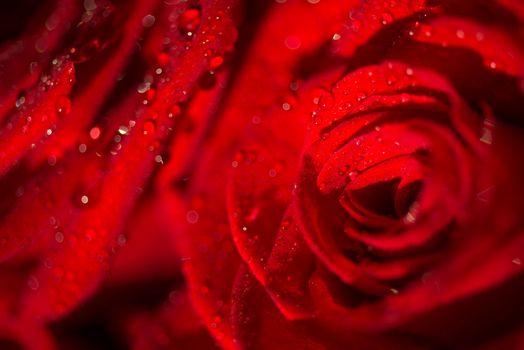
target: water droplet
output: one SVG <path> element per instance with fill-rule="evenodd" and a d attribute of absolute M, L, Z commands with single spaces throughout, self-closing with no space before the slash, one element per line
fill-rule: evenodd
<path fill-rule="evenodd" d="M 281 230 L 286 230 L 290 227 L 291 223 L 291 219 L 287 218 L 283 220 L 281 224 Z"/>
<path fill-rule="evenodd" d="M 477 193 L 477 199 L 483 202 L 487 203 L 491 201 L 492 200 L 495 193 L 495 187 L 493 186 L 487 187 L 489 188 L 484 189 Z"/>
<path fill-rule="evenodd" d="M 285 38 L 284 43 L 287 48 L 291 50 L 294 50 L 299 49 L 302 43 L 299 37 L 294 35 L 290 35 Z"/>
<path fill-rule="evenodd" d="M 397 81 L 397 77 L 392 75 L 387 78 L 387 84 L 390 86 L 395 85 Z"/>
<path fill-rule="evenodd" d="M 343 165 L 345 166 L 340 167 L 338 173 L 341 176 L 345 176 L 349 169 L 349 166 L 347 165 Z"/>
<path fill-rule="evenodd" d="M 190 8 L 181 14 L 178 20 L 178 27 L 181 32 L 186 35 L 191 36 L 198 28 L 200 24 L 201 18 L 201 13 L 199 9 L 195 8 Z"/>
<path fill-rule="evenodd" d="M 67 115 L 70 111 L 71 107 L 71 102 L 68 96 L 63 95 L 59 97 L 58 98 L 56 102 L 56 111 L 59 116 L 63 116 Z"/>
<path fill-rule="evenodd" d="M 492 60 L 493 61 L 489 61 L 488 64 L 489 68 L 494 69 L 494 70 L 498 68 L 498 65 L 496 61 Z"/>
<path fill-rule="evenodd" d="M 476 40 L 479 41 L 483 41 L 485 37 L 484 33 L 480 32 L 477 32 L 475 35 Z"/>
<path fill-rule="evenodd" d="M 186 213 L 186 221 L 191 224 L 196 224 L 198 221 L 198 214 L 195 210 L 191 210 Z"/>
<path fill-rule="evenodd" d="M 86 11 L 94 11 L 97 7 L 95 0 L 84 0 L 84 7 Z"/>
<path fill-rule="evenodd" d="M 92 40 L 83 45 L 81 49 L 77 49 L 73 47 L 70 51 L 71 57 L 74 62 L 82 62 L 90 58 L 102 49 L 102 46 L 98 38 L 93 38 Z"/>
<path fill-rule="evenodd" d="M 143 82 L 139 84 L 137 88 L 137 92 L 143 94 L 141 93 L 145 93 L 150 87 L 151 82 Z"/>
<path fill-rule="evenodd" d="M 408 211 L 404 217 L 403 221 L 407 224 L 412 224 L 416 222 L 418 214 L 419 206 L 420 205 L 416 202 L 410 206 L 410 207 Z"/>
<path fill-rule="evenodd" d="M 56 242 L 61 243 L 63 243 L 64 239 L 64 234 L 62 232 L 58 231 L 56 232 L 54 237 Z"/>
<path fill-rule="evenodd" d="M 215 70 L 222 66 L 222 65 L 224 62 L 224 58 L 221 56 L 214 56 L 209 62 L 209 69 L 211 70 Z"/>
<path fill-rule="evenodd" d="M 145 122 L 143 126 L 142 131 L 144 135 L 151 135 L 155 133 L 156 129 L 156 125 L 154 121 L 150 120 L 149 120 Z"/>
<path fill-rule="evenodd" d="M 367 94 L 364 92 L 359 92 L 356 97 L 357 102 L 361 102 L 365 100 L 367 98 Z"/>
<path fill-rule="evenodd" d="M 493 141 L 493 138 L 491 130 L 488 128 L 483 128 L 482 131 L 481 138 L 480 136 L 480 141 L 486 144 L 491 145 Z"/>
<path fill-rule="evenodd" d="M 152 88 L 149 88 L 145 93 L 144 100 L 144 104 L 149 104 L 153 102 L 156 96 L 156 90 Z"/>
<path fill-rule="evenodd" d="M 30 276 L 28 279 L 27 283 L 28 287 L 32 290 L 37 290 L 39 287 L 39 280 L 34 276 Z"/>
<path fill-rule="evenodd" d="M 144 16 L 142 20 L 142 25 L 147 28 L 153 26 L 156 20 L 156 19 L 153 15 L 149 14 L 145 16 Z"/>
<path fill-rule="evenodd" d="M 170 61 L 170 58 L 168 54 L 164 52 L 160 52 L 156 57 L 156 62 L 159 67 L 163 67 L 167 65 Z"/>
<path fill-rule="evenodd" d="M 433 33 L 433 29 L 431 25 L 426 24 L 422 24 L 419 29 L 419 32 L 423 35 L 427 37 L 431 37 Z"/>
<path fill-rule="evenodd" d="M 168 116 L 169 118 L 173 118 L 179 116 L 181 112 L 181 108 L 176 104 L 175 104 L 171 106 L 168 112 Z"/>
<path fill-rule="evenodd" d="M 517 257 L 513 259 L 512 262 L 513 264 L 518 265 L 520 266 L 521 264 L 521 259 Z"/>
<path fill-rule="evenodd" d="M 22 92 L 17 99 L 15 103 L 15 105 L 18 109 L 19 108 L 25 103 L 26 99 L 24 94 Z"/>
<path fill-rule="evenodd" d="M 333 97 L 331 93 L 327 91 L 324 91 L 319 97 L 319 101 L 318 103 L 320 108 L 323 109 L 328 109 L 332 107 L 334 102 Z"/>
<path fill-rule="evenodd" d="M 384 12 L 381 16 L 381 23 L 382 25 L 386 25 L 393 22 L 394 17 L 393 16 L 390 12 Z"/>
<path fill-rule="evenodd" d="M 48 45 L 47 41 L 45 37 L 40 37 L 35 43 L 34 47 L 37 52 L 42 53 L 46 51 L 48 47 Z"/>
<path fill-rule="evenodd" d="M 56 156 L 52 155 L 50 155 L 47 160 L 48 164 L 48 165 L 52 166 L 56 165 L 57 160 Z"/>
<path fill-rule="evenodd" d="M 121 135 L 128 135 L 129 131 L 129 128 L 127 126 L 123 126 L 123 125 L 118 128 L 118 133 Z"/>
<path fill-rule="evenodd" d="M 127 239 L 126 239 L 125 235 L 121 234 L 117 237 L 117 245 L 121 247 L 122 247 L 127 243 Z"/>
<path fill-rule="evenodd" d="M 89 134 L 90 138 L 94 140 L 98 139 L 100 137 L 101 131 L 99 127 L 94 127 L 90 130 Z"/>
<path fill-rule="evenodd" d="M 149 144 L 148 149 L 151 152 L 153 152 L 157 150 L 161 145 L 159 141 L 157 140 L 155 140 Z M 158 154 L 155 158 L 155 161 L 158 160 Z M 160 155 L 160 159 L 162 158 Z"/>

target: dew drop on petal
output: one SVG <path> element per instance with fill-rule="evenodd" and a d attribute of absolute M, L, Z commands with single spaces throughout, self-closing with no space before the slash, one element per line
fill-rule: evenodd
<path fill-rule="evenodd" d="M 117 245 L 121 247 L 122 247 L 127 243 L 127 239 L 126 239 L 125 235 L 121 234 L 117 237 Z"/>
<path fill-rule="evenodd" d="M 224 59 L 223 57 L 218 55 L 219 56 L 214 56 L 209 62 L 209 69 L 211 70 L 215 70 L 222 66 L 223 62 L 224 64 Z"/>
<path fill-rule="evenodd" d="M 290 35 L 285 38 L 284 43 L 287 48 L 291 50 L 295 50 L 300 48 L 302 44 L 302 43 L 299 37 L 294 35 Z"/>
<path fill-rule="evenodd" d="M 145 16 L 144 16 L 142 20 L 142 25 L 147 28 L 153 26 L 156 20 L 154 16 L 150 14 L 149 14 Z"/>
<path fill-rule="evenodd" d="M 345 165 L 341 167 L 340 167 L 338 171 L 338 173 L 341 177 L 342 176 L 346 175 L 349 169 L 349 166 Z"/>
<path fill-rule="evenodd" d="M 333 99 L 333 97 L 331 93 L 327 91 L 324 91 L 319 97 L 318 104 L 321 109 L 328 109 L 332 107 L 334 102 Z"/>
<path fill-rule="evenodd" d="M 144 104 L 149 104 L 153 102 L 156 96 L 156 90 L 152 88 L 149 88 L 145 93 Z"/>
<path fill-rule="evenodd" d="M 381 16 L 381 24 L 386 25 L 392 22 L 393 22 L 393 15 L 389 12 L 384 12 Z"/>
<path fill-rule="evenodd" d="M 62 232 L 58 231 L 56 232 L 54 237 L 56 242 L 61 243 L 63 243 L 64 239 L 64 234 Z"/>
<path fill-rule="evenodd" d="M 142 131 L 144 135 L 151 135 L 155 133 L 156 127 L 155 122 L 151 120 L 149 120 L 145 122 L 143 126 Z"/>
<path fill-rule="evenodd" d="M 181 112 L 181 109 L 176 103 L 169 108 L 168 115 L 169 118 L 173 118 L 179 116 Z"/>
<path fill-rule="evenodd" d="M 70 111 L 71 107 L 71 102 L 68 96 L 62 95 L 57 99 L 56 104 L 56 111 L 59 116 L 63 116 L 67 115 Z"/>
<path fill-rule="evenodd" d="M 32 290 L 36 290 L 38 289 L 40 285 L 39 284 L 39 280 L 34 276 L 30 276 L 27 282 L 28 287 Z"/>
<path fill-rule="evenodd" d="M 52 155 L 50 155 L 47 160 L 48 164 L 48 165 L 52 166 L 56 165 L 57 160 L 56 156 Z"/>
<path fill-rule="evenodd" d="M 137 92 L 142 94 L 146 92 L 150 87 L 150 82 L 143 82 L 139 84 L 137 88 Z"/>
<path fill-rule="evenodd" d="M 170 58 L 168 54 L 164 52 L 160 52 L 156 57 L 156 62 L 159 67 L 163 67 L 167 65 L 170 61 Z"/>
<path fill-rule="evenodd" d="M 483 41 L 485 37 L 484 33 L 480 32 L 477 32 L 475 35 L 476 40 L 479 41 Z"/>
<path fill-rule="evenodd" d="M 18 109 L 19 108 L 25 103 L 26 99 L 24 94 L 20 94 L 16 101 L 15 100 L 15 105 Z"/>
<path fill-rule="evenodd" d="M 190 8 L 181 14 L 178 20 L 178 27 L 180 31 L 184 34 L 188 35 L 192 35 L 198 28 L 200 24 L 201 18 L 201 13 L 199 9 L 195 8 Z"/>
<path fill-rule="evenodd" d="M 361 102 L 365 100 L 367 98 L 367 94 L 364 92 L 358 92 L 356 98 L 357 102 Z"/>
<path fill-rule="evenodd" d="M 285 219 L 281 222 L 281 224 L 280 229 L 282 230 L 286 230 L 290 227 L 291 223 L 291 219 L 287 218 Z"/>
<path fill-rule="evenodd" d="M 84 0 L 84 7 L 86 11 L 93 11 L 97 8 L 97 4 L 96 4 L 95 0 Z"/>
<path fill-rule="evenodd" d="M 421 34 L 427 37 L 431 37 L 433 34 L 433 30 L 432 26 L 427 24 L 424 24 L 420 26 L 419 30 Z"/>
<path fill-rule="evenodd" d="M 391 86 L 395 84 L 396 84 L 397 80 L 398 79 L 394 76 L 392 75 L 388 77 L 386 83 L 387 81 L 387 85 Z"/>

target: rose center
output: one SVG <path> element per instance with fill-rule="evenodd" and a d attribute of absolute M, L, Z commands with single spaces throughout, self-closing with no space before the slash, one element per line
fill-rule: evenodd
<path fill-rule="evenodd" d="M 371 214 L 382 216 L 395 219 L 403 218 L 408 212 L 417 199 L 422 187 L 422 182 L 418 181 L 412 182 L 404 186 L 399 186 L 402 179 L 394 179 L 394 180 L 375 183 L 360 189 L 350 191 L 347 195 L 348 199 L 353 203 L 355 207 Z"/>

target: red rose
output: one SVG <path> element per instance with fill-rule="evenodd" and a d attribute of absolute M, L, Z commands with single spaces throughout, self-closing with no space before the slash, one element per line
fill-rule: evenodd
<path fill-rule="evenodd" d="M 186 195 L 188 228 L 179 227 L 181 251 L 187 256 L 184 271 L 197 311 L 222 347 L 255 349 L 292 348 L 420 349 L 433 348 L 522 348 L 520 295 L 523 291 L 522 256 L 524 252 L 523 155 L 524 139 L 522 118 L 524 65 L 523 29 L 524 9 L 517 1 L 368 1 L 360 3 L 317 1 L 279 1 L 268 8 L 219 118 L 220 122 L 203 148 Z"/>
<path fill-rule="evenodd" d="M 517 0 L 438 1 L 430 0 L 298 0 L 248 1 L 217 0 L 185 1 L 137 0 L 31 1 L 7 4 L 1 16 L 0 77 L 0 348 L 56 349 L 363 349 L 520 348 L 524 346 L 522 294 L 524 287 L 521 261 L 524 257 L 523 121 L 524 91 L 524 6 Z"/>
<path fill-rule="evenodd" d="M 160 195 L 191 159 L 190 152 L 203 136 L 215 104 L 230 73 L 225 62 L 238 36 L 232 16 L 238 8 L 234 1 L 164 1 L 158 0 L 112 1 L 100 0 L 30 1 L 4 3 L 1 16 L 0 79 L 0 265 L 0 348 L 47 349 L 143 348 L 150 343 L 139 337 L 154 336 L 157 341 L 169 341 L 158 328 L 174 329 L 169 335 L 173 342 L 213 345 L 187 300 L 172 237 L 165 222 L 171 220 Z M 176 317 L 169 316 L 164 324 L 162 316 L 171 309 L 176 309 Z"/>

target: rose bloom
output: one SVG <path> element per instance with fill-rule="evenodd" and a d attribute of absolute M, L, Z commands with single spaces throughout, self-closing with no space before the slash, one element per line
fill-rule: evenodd
<path fill-rule="evenodd" d="M 0 349 L 65 349 L 358 349 L 524 349 L 524 22 L 524 3 L 518 0 L 21 0 L 2 3 L 0 26 Z"/>

